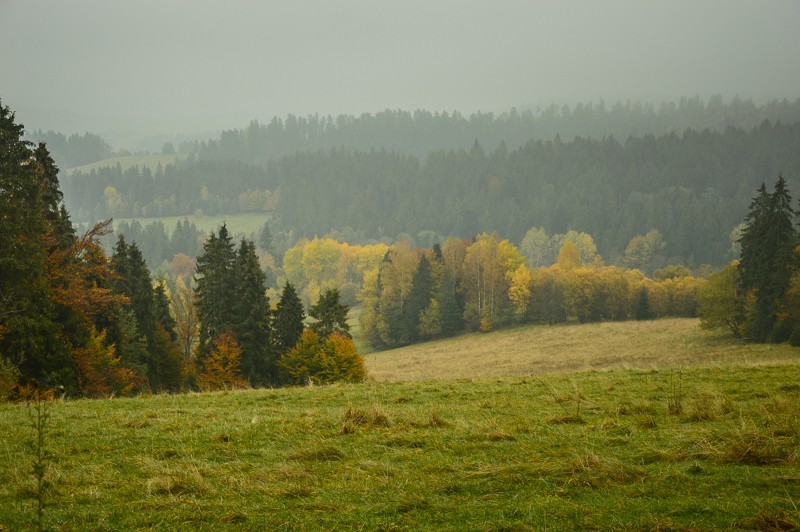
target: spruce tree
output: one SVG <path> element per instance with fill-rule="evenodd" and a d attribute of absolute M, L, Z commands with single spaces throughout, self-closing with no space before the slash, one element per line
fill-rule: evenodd
<path fill-rule="evenodd" d="M 0 273 L 0 357 L 5 358 L 20 370 L 23 380 L 36 380 L 43 385 L 78 386 L 71 358 L 71 347 L 69 338 L 86 331 L 79 320 L 73 319 L 71 324 L 82 329 L 68 334 L 59 322 L 59 313 L 63 310 L 49 301 L 51 293 L 47 275 L 47 260 L 52 244 L 64 246 L 59 240 L 64 234 L 53 223 L 60 217 L 57 205 L 61 198 L 57 180 L 57 170 L 42 144 L 34 153 L 31 144 L 22 139 L 24 128 L 15 121 L 14 114 L 0 103 Z M 61 219 L 60 228 L 69 221 Z M 66 311 L 61 314 L 74 314 Z"/>
<path fill-rule="evenodd" d="M 266 294 L 265 276 L 258 261 L 253 242 L 243 239 L 240 244 L 234 265 L 234 277 L 235 283 L 233 295 L 233 331 L 238 344 L 242 350 L 241 357 L 241 368 L 243 377 L 254 384 L 264 384 L 274 376 L 276 358 L 271 353 L 270 322 L 270 311 L 269 300 Z"/>
<path fill-rule="evenodd" d="M 203 246 L 203 252 L 197 259 L 195 280 L 196 284 L 195 294 L 200 333 L 198 343 L 198 358 L 201 364 L 214 346 L 214 340 L 222 333 L 233 328 L 232 317 L 234 285 L 233 269 L 236 253 L 225 224 L 220 227 L 218 236 L 213 231 Z"/>
<path fill-rule="evenodd" d="M 449 270 L 445 269 L 441 285 L 435 295 L 439 305 L 442 322 L 442 334 L 446 336 L 454 334 L 460 331 L 464 328 L 464 305 L 463 298 L 457 288 L 457 281 Z"/>
<path fill-rule="evenodd" d="M 153 289 L 155 318 L 157 323 L 167 332 L 172 341 L 177 341 L 176 325 L 175 320 L 170 311 L 170 301 L 167 295 L 164 280 L 159 280 Z"/>
<path fill-rule="evenodd" d="M 419 329 L 421 313 L 430 305 L 434 285 L 431 270 L 431 266 L 427 256 L 423 255 L 420 259 L 412 280 L 412 286 L 402 311 L 402 319 L 404 322 L 404 328 L 407 332 L 409 342 L 414 343 L 419 339 L 420 333 Z"/>
<path fill-rule="evenodd" d="M 123 360 L 130 359 L 130 367 L 139 372 L 141 377 L 145 377 L 151 390 L 155 391 L 163 389 L 174 391 L 179 384 L 175 379 L 174 356 L 176 339 L 175 324 L 169 310 L 169 303 L 163 283 L 153 286 L 150 272 L 136 243 L 127 244 L 124 236 L 120 235 L 110 262 L 115 278 L 111 285 L 116 292 L 129 298 L 130 318 L 125 311 L 118 308 L 116 312 L 117 318 L 110 328 L 109 342 L 117 345 L 117 351 Z M 140 341 L 144 342 L 146 349 L 142 355 Z M 133 325 L 134 331 L 129 331 Z"/>
<path fill-rule="evenodd" d="M 283 288 L 280 300 L 276 307 L 273 320 L 273 333 L 274 343 L 278 354 L 280 355 L 293 348 L 297 343 L 304 330 L 305 313 L 302 302 L 297 294 L 295 287 L 287 281 Z"/>
<path fill-rule="evenodd" d="M 320 297 L 317 303 L 309 309 L 309 316 L 317 320 L 309 326 L 319 335 L 321 340 L 325 340 L 333 333 L 338 333 L 350 339 L 350 327 L 347 321 L 347 315 L 349 311 L 349 307 L 340 302 L 340 294 L 338 289 L 334 288 L 332 289 L 327 289 Z"/>
<path fill-rule="evenodd" d="M 776 326 L 778 319 L 778 308 L 790 285 L 794 267 L 794 249 L 797 244 L 797 234 L 793 224 L 794 212 L 791 206 L 791 198 L 783 176 L 779 177 L 772 194 L 768 193 L 764 184 L 758 189 L 758 194 L 751 203 L 749 212 L 745 220 L 746 226 L 740 239 L 741 251 L 740 271 L 743 290 L 752 292 L 755 299 L 747 329 L 750 337 L 757 342 L 764 342 L 770 340 L 783 340 Z"/>

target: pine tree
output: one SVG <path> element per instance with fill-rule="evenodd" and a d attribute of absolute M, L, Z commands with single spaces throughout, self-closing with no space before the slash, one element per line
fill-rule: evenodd
<path fill-rule="evenodd" d="M 151 390 L 176 390 L 176 384 L 173 358 L 176 347 L 177 336 L 175 332 L 175 322 L 169 310 L 169 302 L 163 281 L 153 286 L 149 270 L 135 242 L 128 245 L 120 234 L 110 263 L 115 275 L 112 285 L 117 293 L 127 296 L 132 317 L 127 317 L 124 310 L 117 309 L 117 320 L 111 327 L 110 343 L 116 344 L 123 362 L 130 359 L 131 367 L 136 369 L 146 381 Z M 146 349 L 143 356 L 139 343 L 143 339 Z M 124 330 L 133 326 L 134 331 Z"/>
<path fill-rule="evenodd" d="M 237 341 L 242 350 L 241 367 L 244 378 L 255 384 L 263 384 L 274 376 L 276 357 L 272 356 L 271 349 L 269 300 L 266 294 L 265 276 L 261 268 L 255 253 L 255 245 L 250 241 L 243 239 L 240 244 L 234 267 L 235 286 L 233 296 L 233 331 Z"/>
<path fill-rule="evenodd" d="M 273 322 L 273 336 L 276 349 L 279 355 L 284 353 L 294 347 L 302 334 L 304 329 L 305 313 L 302 303 L 293 285 L 287 281 L 283 289 L 280 300 L 277 305 L 274 315 Z"/>

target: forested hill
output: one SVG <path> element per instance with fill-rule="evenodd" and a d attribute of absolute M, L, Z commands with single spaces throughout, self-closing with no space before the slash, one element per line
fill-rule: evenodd
<path fill-rule="evenodd" d="M 209 215 L 254 211 L 272 213 L 273 229 L 294 231 L 296 236 L 334 233 L 338 238 L 355 243 L 407 234 L 426 246 L 439 235 L 469 238 L 487 230 L 518 243 L 529 227 L 543 227 L 550 235 L 572 229 L 592 234 L 605 260 L 613 262 L 621 256 L 632 237 L 657 228 L 666 241 L 665 257 L 692 267 L 707 263 L 718 266 L 731 259 L 730 230 L 742 222 L 754 192 L 762 181 L 772 181 L 782 172 L 792 190 L 800 190 L 800 122 L 791 125 L 766 123 L 748 130 L 729 128 L 722 132 L 688 130 L 681 135 L 647 136 L 620 141 L 616 138 L 532 141 L 513 151 L 503 146 L 488 152 L 475 142 L 471 149 L 433 152 L 424 160 L 383 150 L 359 151 L 338 149 L 286 156 L 259 168 L 236 163 L 218 163 L 191 159 L 156 171 L 115 168 L 65 177 L 63 187 L 68 208 L 78 220 L 90 218 L 183 215 L 202 211 Z"/>
<path fill-rule="evenodd" d="M 247 128 L 224 131 L 218 139 L 196 144 L 196 151 L 201 159 L 220 161 L 235 160 L 262 166 L 271 160 L 298 152 L 325 151 L 342 147 L 353 150 L 368 151 L 374 148 L 410 155 L 423 159 L 432 151 L 467 149 L 477 140 L 486 150 L 493 150 L 503 143 L 511 150 L 521 147 L 530 140 L 552 140 L 558 135 L 565 141 L 578 136 L 596 138 L 612 136 L 623 141 L 630 136 L 661 135 L 671 133 L 682 134 L 686 129 L 720 131 L 732 126 L 747 129 L 760 125 L 764 121 L 790 123 L 800 122 L 800 101 L 773 100 L 761 105 L 737 97 L 725 103 L 719 95 L 706 102 L 697 97 L 657 105 L 627 102 L 608 105 L 602 103 L 577 104 L 573 107 L 552 105 L 534 110 L 512 110 L 506 114 L 476 113 L 467 117 L 458 113 L 390 110 L 373 114 L 329 116 L 310 115 L 306 117 L 289 115 L 284 119 L 274 118 L 267 125 L 253 121 Z"/>

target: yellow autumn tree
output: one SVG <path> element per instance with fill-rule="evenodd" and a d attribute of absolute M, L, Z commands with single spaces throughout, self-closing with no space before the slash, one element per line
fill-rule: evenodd
<path fill-rule="evenodd" d="M 524 319 L 528 315 L 531 298 L 531 286 L 533 278 L 530 270 L 522 263 L 517 269 L 510 273 L 509 278 L 509 298 L 513 304 L 516 316 L 520 319 Z"/>
<path fill-rule="evenodd" d="M 508 273 L 514 271 L 525 262 L 525 258 L 519 250 L 507 240 L 499 240 L 496 234 L 488 234 L 484 233 L 471 245 L 467 248 L 463 263 L 465 306 L 465 320 L 483 331 L 491 330 L 495 324 L 505 322 L 510 316 L 510 310 Z"/>
<path fill-rule="evenodd" d="M 366 373 L 363 357 L 357 353 L 356 346 L 351 339 L 337 333 L 333 333 L 323 340 L 309 327 L 304 332 L 294 348 L 283 354 L 278 361 L 282 381 L 288 384 L 326 384 L 336 382 L 360 382 L 365 379 Z"/>

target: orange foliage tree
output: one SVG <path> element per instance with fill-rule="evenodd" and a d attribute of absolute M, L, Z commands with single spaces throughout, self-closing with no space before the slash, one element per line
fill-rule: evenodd
<path fill-rule="evenodd" d="M 137 384 L 137 378 L 134 371 L 121 365 L 114 345 L 105 346 L 106 331 L 97 332 L 93 326 L 90 331 L 90 337 L 85 347 L 80 347 L 73 350 L 73 359 L 78 372 L 78 380 L 81 390 L 86 394 L 92 397 L 106 397 L 118 394 L 124 395 L 131 392 Z"/>
<path fill-rule="evenodd" d="M 249 384 L 242 378 L 241 365 L 242 350 L 231 332 L 226 330 L 215 339 L 215 347 L 204 361 L 202 370 L 197 377 L 198 386 L 204 391 L 213 391 L 227 389 L 245 388 Z"/>

